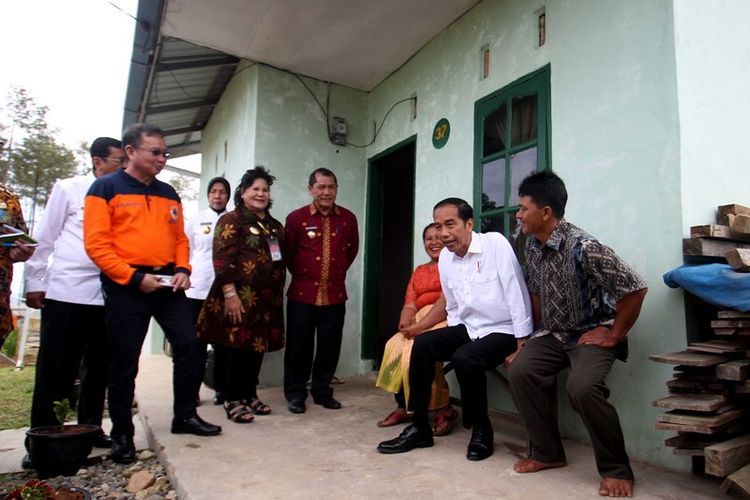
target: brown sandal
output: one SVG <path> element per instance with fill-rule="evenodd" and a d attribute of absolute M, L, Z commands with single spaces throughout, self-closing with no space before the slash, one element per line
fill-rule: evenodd
<path fill-rule="evenodd" d="M 271 408 L 265 404 L 257 398 L 254 398 L 245 404 L 251 409 L 254 414 L 259 415 L 267 415 L 272 412 Z"/>
<path fill-rule="evenodd" d="M 254 416 L 249 408 L 240 401 L 230 401 L 224 403 L 224 408 L 228 419 L 232 420 L 233 422 L 243 424 L 250 423 L 254 420 Z"/>
<path fill-rule="evenodd" d="M 402 423 L 407 423 L 413 421 L 413 416 L 407 413 L 406 408 L 398 408 L 391 412 L 386 418 L 382 420 L 377 422 L 377 427 L 388 427 Z"/>
<path fill-rule="evenodd" d="M 436 421 L 433 430 L 433 436 L 443 436 L 449 434 L 455 426 L 457 422 L 458 412 L 453 407 L 449 406 L 449 407 L 441 409 L 437 411 Z"/>

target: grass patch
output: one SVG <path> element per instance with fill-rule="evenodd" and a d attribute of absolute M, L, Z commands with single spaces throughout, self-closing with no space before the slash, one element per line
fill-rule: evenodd
<path fill-rule="evenodd" d="M 33 392 L 35 371 L 35 367 L 26 367 L 18 372 L 12 367 L 1 367 L 0 372 L 0 409 L 0 430 L 20 428 L 29 425 L 30 411 Z"/>

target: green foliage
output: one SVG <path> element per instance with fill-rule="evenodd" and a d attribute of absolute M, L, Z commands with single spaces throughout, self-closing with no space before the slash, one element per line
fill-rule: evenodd
<path fill-rule="evenodd" d="M 173 187 L 180 197 L 182 201 L 192 201 L 196 200 L 198 196 L 193 179 L 187 177 L 182 175 L 174 175 L 168 182 Z"/>
<path fill-rule="evenodd" d="M 2 352 L 7 356 L 13 358 L 15 357 L 16 353 L 18 338 L 18 334 L 16 330 L 12 330 L 9 334 L 4 343 L 2 347 Z"/>
<path fill-rule="evenodd" d="M 0 409 L 0 430 L 21 428 L 29 425 L 29 418 L 34 384 L 35 370 L 34 366 L 28 366 L 21 370 L 16 370 L 12 367 L 0 367 Z"/>
<path fill-rule="evenodd" d="M 70 406 L 70 402 L 67 398 L 65 399 L 53 402 L 53 411 L 57 419 L 61 426 L 65 423 L 68 418 L 74 413 Z"/>
<path fill-rule="evenodd" d="M 45 481 L 34 479 L 28 481 L 23 485 L 11 491 L 5 498 L 12 500 L 45 500 L 49 498 L 57 498 L 54 494 L 54 490 Z"/>
<path fill-rule="evenodd" d="M 31 198 L 37 205 L 43 205 L 49 197 L 52 187 L 57 180 L 75 175 L 77 166 L 74 154 L 64 146 L 57 143 L 54 136 L 43 134 L 26 137 L 18 147 L 14 148 L 12 156 L 12 170 L 9 182 L 15 189 L 20 196 Z"/>
<path fill-rule="evenodd" d="M 8 96 L 4 107 L 7 123 L 0 124 L 0 130 L 5 135 L 11 135 L 12 143 L 8 143 L 0 153 L 0 182 L 9 185 L 21 195 L 32 199 L 38 204 L 44 204 L 56 180 L 76 174 L 77 162 L 74 153 L 59 142 L 55 136 L 57 131 L 50 128 L 47 121 L 48 106 L 39 106 L 24 88 L 12 88 Z"/>

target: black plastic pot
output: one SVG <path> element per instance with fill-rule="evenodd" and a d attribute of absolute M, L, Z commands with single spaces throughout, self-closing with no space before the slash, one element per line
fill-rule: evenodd
<path fill-rule="evenodd" d="M 43 479 L 60 475 L 71 476 L 76 474 L 91 452 L 95 438 L 100 431 L 99 426 L 89 425 L 70 425 L 58 426 L 47 426 L 30 429 L 27 433 L 28 450 L 34 468 L 39 478 Z"/>

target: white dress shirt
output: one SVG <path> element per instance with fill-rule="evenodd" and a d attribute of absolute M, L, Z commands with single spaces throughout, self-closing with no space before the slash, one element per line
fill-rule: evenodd
<path fill-rule="evenodd" d="M 226 210 L 219 214 L 209 207 L 200 212 L 185 225 L 185 232 L 188 238 L 190 246 L 190 264 L 192 269 L 190 279 L 192 287 L 185 291 L 187 298 L 205 300 L 214 280 L 214 271 L 212 255 L 214 232 L 215 225 L 220 216 L 224 214 Z"/>
<path fill-rule="evenodd" d="M 38 244 L 33 256 L 25 263 L 26 283 L 26 292 L 45 292 L 45 298 L 71 303 L 89 305 L 104 305 L 101 291 L 100 270 L 91 260 L 85 252 L 83 241 L 83 206 L 86 193 L 96 178 L 92 172 L 84 176 L 77 176 L 57 181 L 53 187 L 45 209 L 44 216 L 34 234 Z"/>
<path fill-rule="evenodd" d="M 500 233 L 488 233 L 484 234 L 472 233 L 471 243 L 465 256 L 461 258 L 444 247 L 439 257 L 439 271 L 442 289 L 446 300 L 447 320 L 449 326 L 464 324 L 471 339 L 481 338 L 491 333 L 502 333 L 511 334 L 518 338 L 528 336 L 533 330 L 533 324 L 531 304 L 522 270 L 508 241 Z"/>

